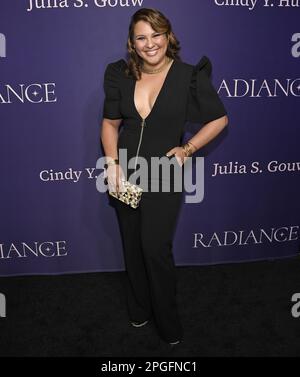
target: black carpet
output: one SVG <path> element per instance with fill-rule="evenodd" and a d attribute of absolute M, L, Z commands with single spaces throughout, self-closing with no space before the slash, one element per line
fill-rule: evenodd
<path fill-rule="evenodd" d="M 125 272 L 120 272 L 60 275 L 56 276 L 38 276 L 4 277 L 0 278 L 0 291 L 6 295 L 7 305 L 7 318 L 0 318 L 0 356 L 7 356 L 193 356 L 300 356 L 300 318 L 294 318 L 291 313 L 292 302 L 291 298 L 293 294 L 300 291 L 300 257 L 270 261 L 195 267 L 177 267 L 179 309 L 185 331 L 183 343 L 173 348 L 160 339 L 152 322 L 141 328 L 134 328 L 129 323 L 124 292 L 124 284 Z"/>

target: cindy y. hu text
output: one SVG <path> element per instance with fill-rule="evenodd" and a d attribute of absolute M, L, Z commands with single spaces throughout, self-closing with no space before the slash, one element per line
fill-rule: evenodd
<path fill-rule="evenodd" d="M 204 197 L 204 157 L 188 157 L 183 165 L 180 165 L 175 156 L 167 157 L 168 156 L 152 157 L 147 160 L 143 156 L 133 157 L 128 160 L 126 149 L 119 149 L 119 162 L 122 168 L 126 167 L 130 170 L 135 171 L 127 177 L 126 174 L 127 169 L 123 169 L 124 175 L 124 179 L 142 188 L 144 192 L 160 192 L 159 183 L 161 176 L 162 192 L 180 192 L 185 191 L 185 202 L 190 203 L 198 203 L 202 201 Z M 96 169 L 104 169 L 97 177 L 96 185 L 98 192 L 104 192 L 109 189 L 106 180 L 105 182 L 106 175 L 105 171 L 106 157 L 104 156 L 98 159 L 96 165 Z M 151 179 L 150 185 L 148 185 L 149 173 L 150 171 Z M 175 180 L 170 180 L 171 173 Z M 123 191 L 121 186 L 120 191 Z M 193 168 L 195 164 L 195 169 Z"/>

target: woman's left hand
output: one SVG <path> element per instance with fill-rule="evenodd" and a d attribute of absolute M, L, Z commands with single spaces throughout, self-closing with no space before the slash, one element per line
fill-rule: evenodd
<path fill-rule="evenodd" d="M 173 155 L 175 155 L 177 161 L 180 166 L 182 166 L 185 162 L 187 158 L 185 154 L 184 149 L 182 147 L 178 146 L 173 148 L 166 153 L 166 156 L 171 157 Z"/>

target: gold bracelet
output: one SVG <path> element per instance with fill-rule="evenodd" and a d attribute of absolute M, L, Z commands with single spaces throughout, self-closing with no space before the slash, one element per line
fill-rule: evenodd
<path fill-rule="evenodd" d="M 119 163 L 119 160 L 117 159 L 109 159 L 106 163 L 107 166 L 116 165 L 120 164 Z"/>
<path fill-rule="evenodd" d="M 196 147 L 192 142 L 188 141 L 188 143 L 192 145 L 195 149 L 194 153 L 197 149 Z"/>
<path fill-rule="evenodd" d="M 191 156 L 193 152 L 190 145 L 188 144 L 190 143 L 187 143 L 182 146 L 182 147 L 184 151 L 185 156 L 187 157 Z"/>

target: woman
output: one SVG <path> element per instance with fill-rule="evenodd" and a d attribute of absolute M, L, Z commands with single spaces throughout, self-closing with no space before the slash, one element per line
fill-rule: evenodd
<path fill-rule="evenodd" d="M 210 76 L 212 68 L 210 60 L 204 55 L 195 66 L 182 62 L 178 53 L 180 48 L 169 21 L 162 13 L 154 9 L 142 8 L 132 16 L 127 40 L 128 62 L 122 59 L 109 63 L 106 68 L 104 76 L 105 99 L 104 104 L 101 138 L 107 162 L 106 174 L 110 191 L 117 191 L 123 188 L 122 181 L 136 171 L 136 166 L 130 169 L 119 161 L 119 151 L 126 149 L 128 159 L 143 157 L 148 162 L 154 157 L 168 156 L 181 167 L 188 157 L 219 134 L 228 122 L 227 113 L 210 80 Z M 131 324 L 136 327 L 144 326 L 152 318 L 162 339 L 172 345 L 178 344 L 183 338 L 183 330 L 176 301 L 176 274 L 172 251 L 172 240 L 183 194 L 183 191 L 172 190 L 174 181 L 174 175 L 167 179 L 162 175 L 154 178 L 149 171 L 146 189 L 142 194 L 139 206 L 135 209 L 110 196 L 110 202 L 116 210 L 121 232 L 126 270 L 126 289 L 128 310 Z M 181 145 L 186 121 L 206 124 L 188 142 Z M 161 184 L 167 180 L 172 185 L 168 193 L 160 188 L 150 191 L 154 182 Z M 124 127 L 119 136 L 119 127 L 123 121 Z"/>

